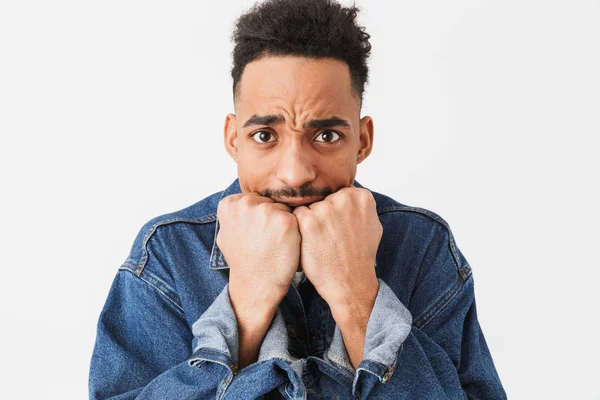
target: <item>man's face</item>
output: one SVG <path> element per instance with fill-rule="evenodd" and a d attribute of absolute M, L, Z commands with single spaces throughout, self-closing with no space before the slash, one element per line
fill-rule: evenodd
<path fill-rule="evenodd" d="M 343 187 L 352 185 L 356 174 L 356 166 L 370 154 L 373 141 L 373 121 L 367 116 L 360 119 L 359 100 L 353 95 L 349 68 L 344 62 L 332 59 L 310 59 L 302 57 L 282 56 L 278 57 L 265 57 L 247 64 L 241 78 L 235 106 L 236 114 L 227 115 L 225 123 L 225 148 L 238 165 L 238 176 L 242 192 L 255 192 L 279 202 L 294 206 L 316 202 Z"/>

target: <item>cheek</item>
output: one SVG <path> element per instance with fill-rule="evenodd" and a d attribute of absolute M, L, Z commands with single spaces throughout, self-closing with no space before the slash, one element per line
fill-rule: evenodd
<path fill-rule="evenodd" d="M 263 164 L 268 164 L 268 160 L 272 159 L 276 152 L 272 151 L 269 151 L 269 149 L 262 149 L 258 146 L 254 145 L 250 140 L 246 140 L 238 144 L 238 159 L 248 164 L 256 163 L 260 161 Z"/>
<path fill-rule="evenodd" d="M 319 166 L 318 168 L 320 177 L 325 181 L 334 189 L 338 189 L 342 187 L 351 185 L 356 173 L 356 156 L 348 152 L 343 154 L 339 153 L 334 156 L 326 157 L 320 160 Z"/>
<path fill-rule="evenodd" d="M 355 168 L 357 161 L 357 155 L 349 148 L 342 149 L 343 150 L 320 157 L 320 164 L 324 166 L 329 170 L 333 170 L 346 171 Z"/>
<path fill-rule="evenodd" d="M 270 160 L 270 156 L 265 153 L 251 149 L 242 147 L 238 149 L 237 170 L 241 188 L 243 192 L 256 192 L 264 189 L 268 184 L 272 171 L 271 165 L 273 164 Z"/>
<path fill-rule="evenodd" d="M 257 171 L 253 168 L 248 168 L 239 164 L 238 165 L 238 176 L 241 188 L 243 193 L 252 192 L 261 192 L 267 185 L 268 180 L 267 177 L 260 174 L 255 172 Z"/>

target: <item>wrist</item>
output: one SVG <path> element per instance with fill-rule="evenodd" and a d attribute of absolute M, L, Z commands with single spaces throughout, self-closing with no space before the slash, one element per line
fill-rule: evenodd
<path fill-rule="evenodd" d="M 261 344 L 272 322 L 277 310 L 277 306 L 273 306 L 271 302 L 259 302 L 259 303 L 242 301 L 241 304 L 236 303 L 230 292 L 230 298 L 237 322 L 238 328 L 239 351 L 238 366 L 241 369 L 256 362 Z M 253 303 L 256 306 L 252 307 Z"/>
<path fill-rule="evenodd" d="M 256 362 L 261 344 L 268 330 L 272 320 L 264 319 L 260 317 L 249 319 L 245 319 L 238 317 L 238 330 L 239 352 L 238 367 L 241 369 L 255 362 Z"/>
<path fill-rule="evenodd" d="M 277 293 L 264 290 L 260 291 L 249 291 L 248 288 L 240 287 L 230 283 L 229 288 L 229 293 L 230 301 L 235 313 L 239 325 L 249 331 L 259 331 L 261 327 L 268 326 L 271 322 L 283 297 Z"/>
<path fill-rule="evenodd" d="M 352 331 L 361 331 L 365 330 L 376 300 L 377 295 L 379 288 L 379 282 L 376 280 L 374 284 L 367 287 L 361 290 L 355 291 L 344 296 L 339 296 L 336 300 L 332 300 L 329 304 L 333 317 L 340 329 Z M 360 296 L 356 295 L 360 292 Z"/>

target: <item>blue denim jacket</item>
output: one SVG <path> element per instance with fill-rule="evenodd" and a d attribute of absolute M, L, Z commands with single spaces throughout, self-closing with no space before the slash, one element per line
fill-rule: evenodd
<path fill-rule="evenodd" d="M 379 282 L 379 291 L 367 326 L 362 363 L 355 370 L 350 362 L 342 337 L 328 306 L 307 279 L 295 281 L 282 301 L 260 348 L 257 363 L 238 369 L 238 339 L 237 323 L 228 294 L 228 265 L 215 240 L 219 227 L 216 214 L 219 201 L 226 196 L 241 192 L 237 178 L 225 191 L 216 193 L 184 209 L 152 219 L 142 227 L 134 242 L 129 255 L 117 272 L 98 322 L 97 336 L 90 367 L 89 394 L 92 399 L 241 399 L 268 398 L 305 399 L 321 398 L 352 399 L 506 399 L 505 394 L 477 318 L 471 267 L 456 245 L 448 224 L 438 215 L 428 210 L 404 205 L 384 195 L 372 191 L 384 232 L 377 253 L 375 268 Z"/>

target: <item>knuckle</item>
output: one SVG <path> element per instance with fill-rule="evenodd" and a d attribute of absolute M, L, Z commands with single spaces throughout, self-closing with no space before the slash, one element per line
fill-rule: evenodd
<path fill-rule="evenodd" d="M 246 205 L 250 204 L 251 200 L 251 196 L 243 196 L 239 198 L 239 203 L 242 204 Z"/>
<path fill-rule="evenodd" d="M 262 212 L 266 214 L 267 213 L 271 210 L 271 208 L 270 203 L 263 202 L 258 204 L 255 207 Z"/>
<path fill-rule="evenodd" d="M 231 197 L 226 197 L 222 199 L 221 199 L 218 205 L 218 209 L 228 208 L 232 201 Z"/>
<path fill-rule="evenodd" d="M 257 204 L 253 206 L 258 213 L 260 214 L 261 218 L 268 219 L 275 217 L 278 215 L 280 210 L 276 207 L 273 206 L 273 203 L 263 202 Z"/>
<path fill-rule="evenodd" d="M 297 227 L 297 221 L 295 217 L 291 214 L 287 214 L 282 212 L 279 221 L 280 225 L 287 229 L 291 229 Z"/>
<path fill-rule="evenodd" d="M 217 210 L 217 213 L 221 212 L 225 212 L 229 210 L 239 199 L 240 198 L 239 194 L 235 194 L 222 198 L 219 202 Z"/>
<path fill-rule="evenodd" d="M 311 215 L 306 215 L 302 220 L 302 226 L 303 230 L 308 231 L 314 231 L 318 229 L 319 223 L 317 219 Z"/>
<path fill-rule="evenodd" d="M 341 205 L 345 206 L 349 204 L 351 201 L 351 197 L 349 193 L 345 191 L 343 192 L 341 192 L 337 198 L 337 202 Z"/>
<path fill-rule="evenodd" d="M 224 203 L 225 202 L 221 201 L 218 206 L 217 211 L 217 217 L 218 219 L 222 219 L 225 214 L 227 213 L 228 209 L 228 204 Z"/>
<path fill-rule="evenodd" d="M 345 188 L 344 189 L 339 191 L 339 196 L 337 196 L 341 199 L 348 199 L 352 196 L 351 195 L 350 191 Z"/>
<path fill-rule="evenodd" d="M 359 202 L 364 205 L 371 205 L 375 204 L 375 200 L 371 192 L 368 190 L 364 188 L 357 188 L 357 197 Z"/>

